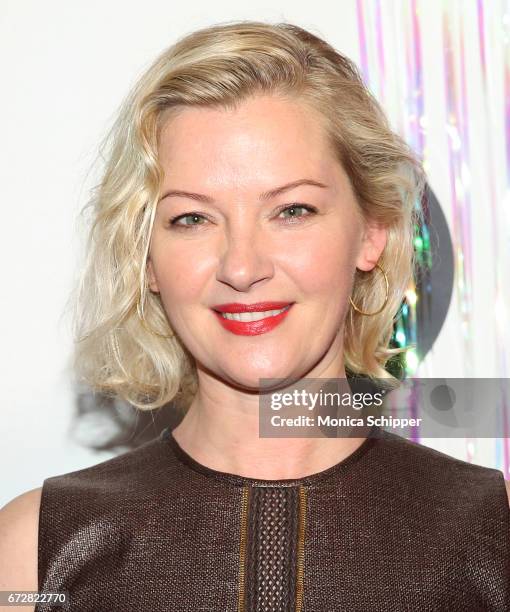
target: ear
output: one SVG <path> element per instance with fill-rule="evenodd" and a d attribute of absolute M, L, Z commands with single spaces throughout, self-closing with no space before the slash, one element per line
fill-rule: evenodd
<path fill-rule="evenodd" d="M 364 233 L 361 246 L 356 263 L 356 267 L 360 270 L 365 271 L 369 271 L 373 269 L 378 261 L 386 245 L 388 232 L 386 227 L 381 224 L 374 221 L 366 221 L 364 228 Z"/>
<path fill-rule="evenodd" d="M 152 291 L 156 293 L 159 292 L 159 288 L 155 274 L 153 266 L 152 261 L 149 256 L 147 263 L 147 267 L 148 285 L 151 290 Z"/>

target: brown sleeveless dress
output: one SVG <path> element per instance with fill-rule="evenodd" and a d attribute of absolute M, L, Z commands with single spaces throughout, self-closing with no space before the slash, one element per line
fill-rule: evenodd
<path fill-rule="evenodd" d="M 374 427 L 362 445 L 343 461 L 323 471 L 301 479 L 264 481 L 217 471 L 201 465 L 180 448 L 168 428 L 155 439 L 134 450 L 88 468 L 45 479 L 43 486 L 39 527 L 39 592 L 68 592 L 71 600 L 59 609 L 80 612 L 291 612 L 510 611 L 510 511 L 502 472 L 462 461 Z M 36 612 L 58 609 L 39 603 Z"/>

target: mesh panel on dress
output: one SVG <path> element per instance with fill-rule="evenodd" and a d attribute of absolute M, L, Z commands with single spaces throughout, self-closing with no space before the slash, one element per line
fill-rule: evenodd
<path fill-rule="evenodd" d="M 298 523 L 298 489 L 294 487 L 277 488 L 267 487 L 253 487 L 251 491 L 248 520 L 247 575 L 247 610 L 255 612 L 292 612 L 294 608 L 295 595 L 297 527 Z"/>

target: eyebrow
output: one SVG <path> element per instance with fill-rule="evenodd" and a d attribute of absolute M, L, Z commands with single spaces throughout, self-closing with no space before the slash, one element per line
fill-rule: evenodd
<path fill-rule="evenodd" d="M 283 193 L 297 187 L 305 184 L 322 188 L 328 188 L 328 186 L 318 181 L 311 179 L 300 179 L 274 189 L 264 192 L 260 196 L 260 200 L 265 201 L 274 198 Z M 169 197 L 186 197 L 201 202 L 208 203 L 212 203 L 214 202 L 213 198 L 202 194 L 180 190 L 169 190 L 161 197 L 159 201 Z"/>

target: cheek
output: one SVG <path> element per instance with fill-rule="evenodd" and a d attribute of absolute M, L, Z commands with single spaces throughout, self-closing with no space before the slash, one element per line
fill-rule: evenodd
<path fill-rule="evenodd" d="M 333 292 L 337 295 L 342 286 L 347 286 L 354 271 L 355 263 L 354 249 L 352 247 L 352 237 L 341 231 L 326 231 L 322 228 L 317 232 L 302 232 L 300 239 L 290 242 L 280 260 L 289 274 L 300 284 L 303 291 L 320 295 Z"/>
<path fill-rule="evenodd" d="M 189 250 L 183 243 L 173 248 L 172 244 L 168 243 L 156 246 L 152 258 L 162 300 L 170 304 L 174 299 L 176 304 L 193 300 L 201 293 L 211 273 L 211 269 L 214 264 L 214 259 L 211 255 L 210 250 L 202 249 L 197 245 L 190 245 Z"/>

